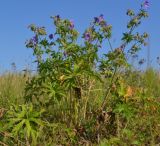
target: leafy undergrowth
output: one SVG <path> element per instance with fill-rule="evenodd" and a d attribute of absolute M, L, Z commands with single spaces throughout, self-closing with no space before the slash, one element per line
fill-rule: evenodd
<path fill-rule="evenodd" d="M 148 36 L 147 32 L 142 34 L 134 31 L 141 24 L 141 20 L 148 16 L 147 12 L 144 8 L 146 4 L 141 6 L 140 10 L 137 14 L 132 10 L 126 11 L 130 19 L 127 25 L 127 30 L 121 39 L 122 43 L 119 47 L 114 48 L 111 43 L 112 26 L 105 21 L 103 15 L 95 17 L 93 21 L 83 34 L 82 37 L 84 43 L 80 44 L 78 42 L 79 33 L 75 28 L 73 22 L 67 19 L 62 19 L 59 15 L 52 17 L 55 27 L 55 33 L 47 35 L 45 27 L 37 27 L 33 24 L 29 26 L 35 36 L 26 42 L 26 46 L 33 49 L 33 54 L 36 59 L 37 65 L 37 73 L 33 75 L 31 74 L 18 74 L 11 73 L 0 76 L 0 95 L 1 99 L 0 106 L 0 144 L 6 146 L 59 146 L 92 146 L 96 145 L 105 146 L 141 146 L 149 145 L 154 146 L 160 143 L 160 83 L 159 74 L 154 70 L 150 68 L 145 71 L 138 71 L 133 69 L 128 60 L 136 55 L 143 45 L 147 45 L 145 41 Z M 106 53 L 102 59 L 98 55 L 100 50 L 104 45 L 105 39 L 108 43 Z"/>

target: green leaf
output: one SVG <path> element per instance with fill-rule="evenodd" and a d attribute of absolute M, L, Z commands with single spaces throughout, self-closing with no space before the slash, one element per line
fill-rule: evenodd
<path fill-rule="evenodd" d="M 123 37 L 122 40 L 127 42 L 128 43 L 132 41 L 133 39 L 133 35 L 129 33 L 123 33 Z"/>
<path fill-rule="evenodd" d="M 46 35 L 46 32 L 44 27 L 40 27 L 42 28 L 38 28 L 37 31 L 39 35 Z"/>
<path fill-rule="evenodd" d="M 13 129 L 12 132 L 15 136 L 21 131 L 19 130 L 23 130 L 23 126 L 26 120 L 24 118 L 20 123 L 16 124 Z"/>
<path fill-rule="evenodd" d="M 32 129 L 31 124 L 30 126 L 30 121 L 29 120 L 25 120 L 26 128 L 27 137 L 30 138 L 31 133 Z"/>

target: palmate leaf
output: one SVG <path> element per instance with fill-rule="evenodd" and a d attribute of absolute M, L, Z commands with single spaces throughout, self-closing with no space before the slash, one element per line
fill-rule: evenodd
<path fill-rule="evenodd" d="M 92 70 L 88 68 L 88 69 L 83 70 L 82 73 L 85 77 L 86 75 L 91 77 L 95 79 L 101 81 L 99 82 L 103 82 L 101 77 L 99 73 Z"/>
<path fill-rule="evenodd" d="M 15 111 L 13 109 L 15 108 L 11 108 L 11 112 L 8 112 L 6 116 L 8 116 L 8 118 L 7 122 L 4 127 L 3 130 L 10 130 L 12 135 L 18 137 L 16 136 L 26 139 L 27 137 L 28 141 L 30 139 L 32 143 L 36 143 L 36 140 L 38 135 L 38 131 L 39 127 L 41 127 L 45 126 L 45 124 L 41 119 L 40 117 L 41 115 L 44 111 L 43 109 L 40 111 L 35 111 L 32 104 L 27 104 L 29 105 L 24 104 L 26 105 L 16 106 Z M 14 116 L 9 115 L 13 113 L 15 112 Z"/>
<path fill-rule="evenodd" d="M 49 44 L 48 40 L 44 39 L 39 43 L 45 47 L 49 46 Z"/>
<path fill-rule="evenodd" d="M 29 119 L 35 117 L 33 118 L 37 118 L 40 117 L 42 113 L 44 113 L 45 110 L 43 109 L 42 108 L 40 112 L 38 112 L 34 111 L 30 113 L 29 114 Z"/>
<path fill-rule="evenodd" d="M 25 117 L 25 116 L 27 112 L 26 107 L 27 106 L 23 105 L 19 107 L 23 108 L 22 109 L 22 111 L 18 113 L 17 114 L 17 118 L 21 118 Z"/>
<path fill-rule="evenodd" d="M 130 105 L 124 103 L 122 104 L 117 104 L 115 111 L 116 112 L 121 113 L 124 117 L 128 119 L 132 118 L 133 115 L 135 111 L 134 110 Z"/>
<path fill-rule="evenodd" d="M 133 35 L 128 33 L 123 33 L 123 37 L 122 40 L 127 42 L 128 43 L 132 41 L 133 39 Z"/>
<path fill-rule="evenodd" d="M 13 135 L 17 136 L 21 129 L 22 131 L 23 127 L 23 126 L 25 122 L 25 119 L 23 119 L 20 123 L 16 124 L 12 130 Z"/>
<path fill-rule="evenodd" d="M 70 75 L 64 77 L 64 83 L 66 88 L 70 88 L 76 85 L 76 76 L 74 74 L 70 74 Z"/>
<path fill-rule="evenodd" d="M 22 117 L 24 117 L 26 111 L 25 110 L 24 107 L 23 107 L 21 105 L 13 108 L 12 106 L 11 106 L 9 111 L 7 111 L 8 118 L 15 118 L 16 117 L 18 118 L 21 119 Z M 17 108 L 17 107 L 19 107 Z M 18 108 L 20 108 L 18 109 Z"/>
<path fill-rule="evenodd" d="M 46 35 L 46 31 L 44 27 L 40 27 L 42 28 L 38 28 L 37 31 L 39 35 Z"/>
<path fill-rule="evenodd" d="M 34 111 L 33 106 L 34 105 L 30 104 L 26 107 L 28 109 L 29 113 L 32 113 Z"/>
<path fill-rule="evenodd" d="M 22 120 L 21 118 L 9 118 L 8 121 L 9 121 L 8 125 L 12 125 L 12 126 L 16 123 Z"/>
<path fill-rule="evenodd" d="M 34 145 L 36 145 L 38 134 L 39 136 L 39 132 L 35 131 L 37 130 L 32 129 L 31 131 L 31 135 L 32 139 Z"/>
<path fill-rule="evenodd" d="M 39 119 L 35 118 L 30 118 L 29 121 L 32 122 L 33 122 L 39 126 L 44 126 L 45 124 L 45 122 Z"/>
<path fill-rule="evenodd" d="M 30 121 L 29 120 L 25 120 L 26 129 L 25 127 L 27 136 L 29 139 L 31 134 L 32 128 L 30 124 Z"/>
<path fill-rule="evenodd" d="M 50 82 L 48 83 L 49 82 L 43 84 L 43 93 L 46 93 L 48 96 L 50 101 L 52 97 L 55 101 L 59 101 L 57 100 L 59 99 L 63 96 L 65 96 L 64 91 L 64 90 L 59 84 L 59 83 L 54 82 L 52 83 Z"/>
<path fill-rule="evenodd" d="M 39 132 L 34 128 L 38 127 L 34 125 L 36 123 L 38 126 L 39 128 L 41 125 L 41 128 L 44 124 L 42 120 L 36 118 L 32 118 L 28 120 L 27 119 L 25 123 L 26 125 L 26 126 L 25 130 L 26 128 L 27 137 L 30 138 L 31 137 L 33 142 L 36 143 L 37 137 Z"/>

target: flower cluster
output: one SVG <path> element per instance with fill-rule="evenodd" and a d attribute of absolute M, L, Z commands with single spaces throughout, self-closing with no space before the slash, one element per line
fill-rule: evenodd
<path fill-rule="evenodd" d="M 100 16 L 96 17 L 95 16 L 91 27 L 87 29 L 83 35 L 83 37 L 85 40 L 86 41 L 90 43 L 95 41 L 101 43 L 104 38 L 110 38 L 111 34 L 111 32 L 112 26 L 107 24 L 108 23 L 104 20 L 104 16 L 102 13 Z"/>
<path fill-rule="evenodd" d="M 98 17 L 94 17 L 94 19 L 93 23 L 97 25 L 99 25 L 103 27 L 107 26 L 107 24 L 105 20 L 104 19 L 104 15 L 102 14 Z"/>
<path fill-rule="evenodd" d="M 38 38 L 36 34 L 35 36 L 26 42 L 26 46 L 29 48 L 34 48 L 38 43 Z"/>
<path fill-rule="evenodd" d="M 92 27 L 89 27 L 85 32 L 83 35 L 83 36 L 85 40 L 86 41 L 91 43 L 91 42 L 95 40 L 97 36 L 96 37 L 97 33 L 93 25 Z"/>
<path fill-rule="evenodd" d="M 100 23 L 104 21 L 104 17 L 102 13 L 99 17 L 94 17 L 94 23 L 100 24 Z"/>
<path fill-rule="evenodd" d="M 70 21 L 68 20 L 67 21 L 62 19 L 61 18 L 59 15 L 57 15 L 53 17 L 50 17 L 54 19 L 54 23 L 57 26 L 61 24 L 61 25 L 66 23 L 69 30 L 73 30 L 74 29 L 74 22 L 71 20 Z M 67 23 L 66 22 L 67 22 Z"/>

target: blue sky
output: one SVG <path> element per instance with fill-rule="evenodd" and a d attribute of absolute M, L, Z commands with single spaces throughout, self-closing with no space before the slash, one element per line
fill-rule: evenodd
<path fill-rule="evenodd" d="M 87 27 L 94 16 L 99 16 L 99 14 L 103 14 L 108 23 L 112 24 L 113 28 L 113 34 L 112 41 L 114 46 L 117 47 L 119 44 L 122 33 L 126 31 L 126 24 L 129 18 L 125 15 L 127 8 L 132 8 L 137 11 L 140 6 L 140 4 L 144 0 L 78 0 L 16 0 L 1 0 L 0 3 L 0 72 L 11 69 L 11 63 L 15 62 L 18 70 L 22 70 L 28 66 L 33 67 L 32 62 L 34 60 L 32 56 L 32 50 L 25 47 L 25 41 L 31 37 L 32 37 L 32 33 L 26 28 L 29 24 L 33 23 L 39 26 L 45 26 L 50 33 L 54 30 L 50 16 L 53 16 L 59 14 L 61 17 L 70 19 L 74 21 L 76 27 L 81 34 L 86 27 Z M 142 23 L 138 31 L 142 32 L 145 31 L 150 34 L 150 44 L 152 65 L 158 67 L 156 64 L 156 57 L 160 55 L 160 28 L 159 30 L 160 22 L 159 16 L 160 4 L 160 0 L 150 0 L 150 8 L 148 9 L 150 17 Z M 147 53 L 146 48 L 141 52 L 141 57 L 146 57 Z"/>

